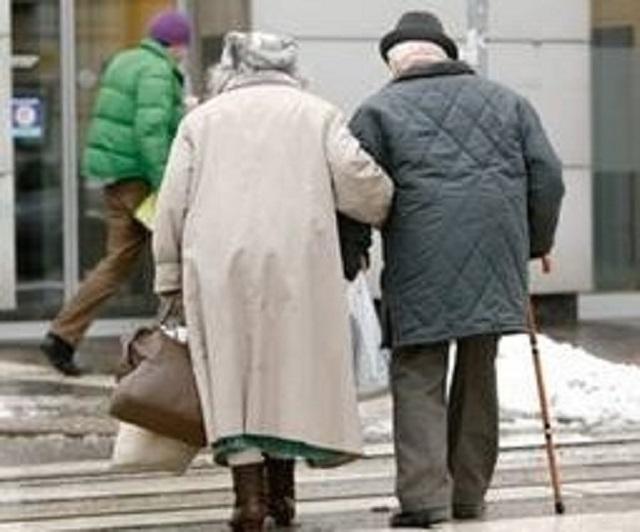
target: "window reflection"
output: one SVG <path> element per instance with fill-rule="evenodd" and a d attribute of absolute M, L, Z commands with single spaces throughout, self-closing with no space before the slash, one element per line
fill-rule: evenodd
<path fill-rule="evenodd" d="M 592 4 L 593 20 L 592 80 L 593 105 L 594 225 L 596 288 L 603 290 L 636 290 L 640 288 L 640 166 L 640 54 L 640 6 L 639 2 L 617 1 L 602 2 L 594 0 Z"/>

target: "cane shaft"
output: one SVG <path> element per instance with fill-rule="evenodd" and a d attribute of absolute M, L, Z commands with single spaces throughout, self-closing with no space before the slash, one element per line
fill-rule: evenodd
<path fill-rule="evenodd" d="M 548 460 L 552 487 L 556 513 L 564 513 L 564 505 L 562 501 L 560 486 L 560 481 L 557 464 L 548 404 L 546 391 L 537 339 L 537 327 L 532 304 L 530 304 L 528 311 L 528 321 L 529 335 L 532 352 L 537 387 L 544 433 L 546 453 Z"/>

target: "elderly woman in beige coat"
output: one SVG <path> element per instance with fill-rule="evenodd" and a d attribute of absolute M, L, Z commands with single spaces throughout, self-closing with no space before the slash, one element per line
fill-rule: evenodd
<path fill-rule="evenodd" d="M 303 458 L 315 466 L 334 466 L 356 458 L 361 454 L 361 437 L 354 384 L 347 309 L 336 222 L 336 210 L 362 222 L 379 225 L 385 220 L 392 196 L 392 182 L 351 135 L 338 108 L 303 90 L 296 76 L 297 45 L 290 39 L 264 34 L 228 34 L 221 62 L 214 72 L 214 91 L 220 93 L 185 117 L 173 145 L 158 203 L 153 246 L 156 266 L 155 291 L 162 296 L 183 295 L 190 348 L 208 436 L 217 463 L 231 465 L 237 507 L 230 525 L 236 530 L 260 530 L 268 512 L 280 525 L 288 525 L 293 517 L 293 458 Z"/>

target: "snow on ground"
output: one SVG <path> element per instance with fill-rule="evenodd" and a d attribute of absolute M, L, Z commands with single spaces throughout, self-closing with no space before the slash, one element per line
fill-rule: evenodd
<path fill-rule="evenodd" d="M 545 383 L 552 416 L 562 422 L 578 422 L 589 428 L 622 428 L 626 426 L 640 424 L 640 367 L 628 364 L 613 363 L 594 356 L 582 349 L 565 343 L 560 343 L 540 334 L 538 341 Z M 540 409 L 530 345 L 527 335 L 506 336 L 501 340 L 497 365 L 499 393 L 502 417 L 516 418 L 538 416 Z"/>
<path fill-rule="evenodd" d="M 615 363 L 601 359 L 580 348 L 539 335 L 538 342 L 544 379 L 553 426 L 561 425 L 572 431 L 595 433 L 605 431 L 623 432 L 640 428 L 640 367 L 628 364 Z M 530 344 L 527 335 L 504 336 L 500 343 L 497 364 L 498 386 L 500 405 L 501 429 L 516 431 L 529 430 L 540 431 L 539 417 L 540 409 Z M 360 409 L 366 440 L 370 442 L 389 441 L 392 429 L 391 416 L 391 405 L 388 395 L 378 399 L 361 402 Z"/>

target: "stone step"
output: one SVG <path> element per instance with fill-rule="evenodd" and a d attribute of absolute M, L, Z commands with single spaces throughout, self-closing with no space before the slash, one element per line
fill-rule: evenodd
<path fill-rule="evenodd" d="M 231 496 L 229 475 L 227 469 L 211 466 L 202 454 L 186 475 L 179 477 L 161 474 L 126 474 L 110 472 L 106 461 L 97 461 L 14 468 L 0 468 L 0 530 L 117 530 L 129 527 L 186 526 L 197 527 L 204 523 L 222 527 L 230 512 Z M 396 504 L 393 495 L 393 460 L 383 447 L 369 449 L 370 457 L 336 470 L 312 470 L 302 466 L 298 468 L 297 481 L 300 513 L 304 517 L 340 514 L 359 514 L 359 520 L 381 520 L 372 510 L 384 511 Z M 611 442 L 604 445 L 585 445 L 581 443 L 562 449 L 563 492 L 572 505 L 582 505 L 592 497 L 637 498 L 640 494 L 640 443 Z M 515 448 L 502 453 L 494 483 L 488 497 L 489 502 L 499 501 L 501 506 L 535 502 L 548 508 L 551 496 L 544 457 L 539 449 Z"/>
<path fill-rule="evenodd" d="M 595 464 L 628 463 L 640 462 L 640 435 L 634 433 L 607 439 L 598 439 L 575 437 L 560 440 L 556 443 L 557 451 L 561 465 Z M 4 483 L 19 481 L 23 482 L 31 480 L 35 481 L 52 479 L 58 483 L 68 477 L 83 477 L 114 475 L 109 470 L 109 461 L 105 459 L 78 460 L 50 463 L 0 466 L 0 488 Z M 498 469 L 528 466 L 542 466 L 546 464 L 546 455 L 541 435 L 535 437 L 502 439 Z M 386 467 L 392 467 L 393 445 L 386 443 L 366 445 L 365 450 L 365 459 L 350 464 L 349 468 L 369 468 L 370 460 L 383 461 Z M 202 451 L 193 461 L 190 471 L 211 466 L 211 455 L 206 451 Z"/>
<path fill-rule="evenodd" d="M 171 525 L 181 526 L 208 525 L 208 530 L 221 530 L 230 513 L 230 493 L 223 498 L 212 497 L 205 491 L 201 491 L 190 497 L 165 498 L 158 490 L 159 484 L 155 483 L 155 493 L 145 499 L 131 499 L 126 493 L 113 500 L 109 507 L 92 500 L 76 499 L 73 507 L 62 507 L 55 513 L 46 515 L 30 512 L 21 517 L 3 519 L 0 523 L 0 531 L 31 530 L 115 530 L 142 527 L 165 528 Z M 336 484 L 320 484 L 314 494 L 305 489 L 305 482 L 301 483 L 301 500 L 297 506 L 302 520 L 317 520 L 323 516 L 332 515 L 334 520 L 340 515 L 360 514 L 360 521 L 375 519 L 383 524 L 385 518 L 373 517 L 375 513 L 394 506 L 396 500 L 389 494 L 372 495 L 361 489 L 356 496 L 345 493 L 343 489 L 346 479 Z M 569 507 L 577 506 L 590 497 L 601 497 L 606 496 L 636 500 L 640 494 L 640 478 L 628 478 L 612 481 L 566 482 L 563 487 L 565 502 Z M 527 486 L 505 487 L 498 486 L 489 491 L 488 502 L 504 505 L 535 501 L 542 504 L 550 500 L 551 494 L 548 486 Z M 352 478 L 348 481 L 361 483 L 361 479 Z"/>

